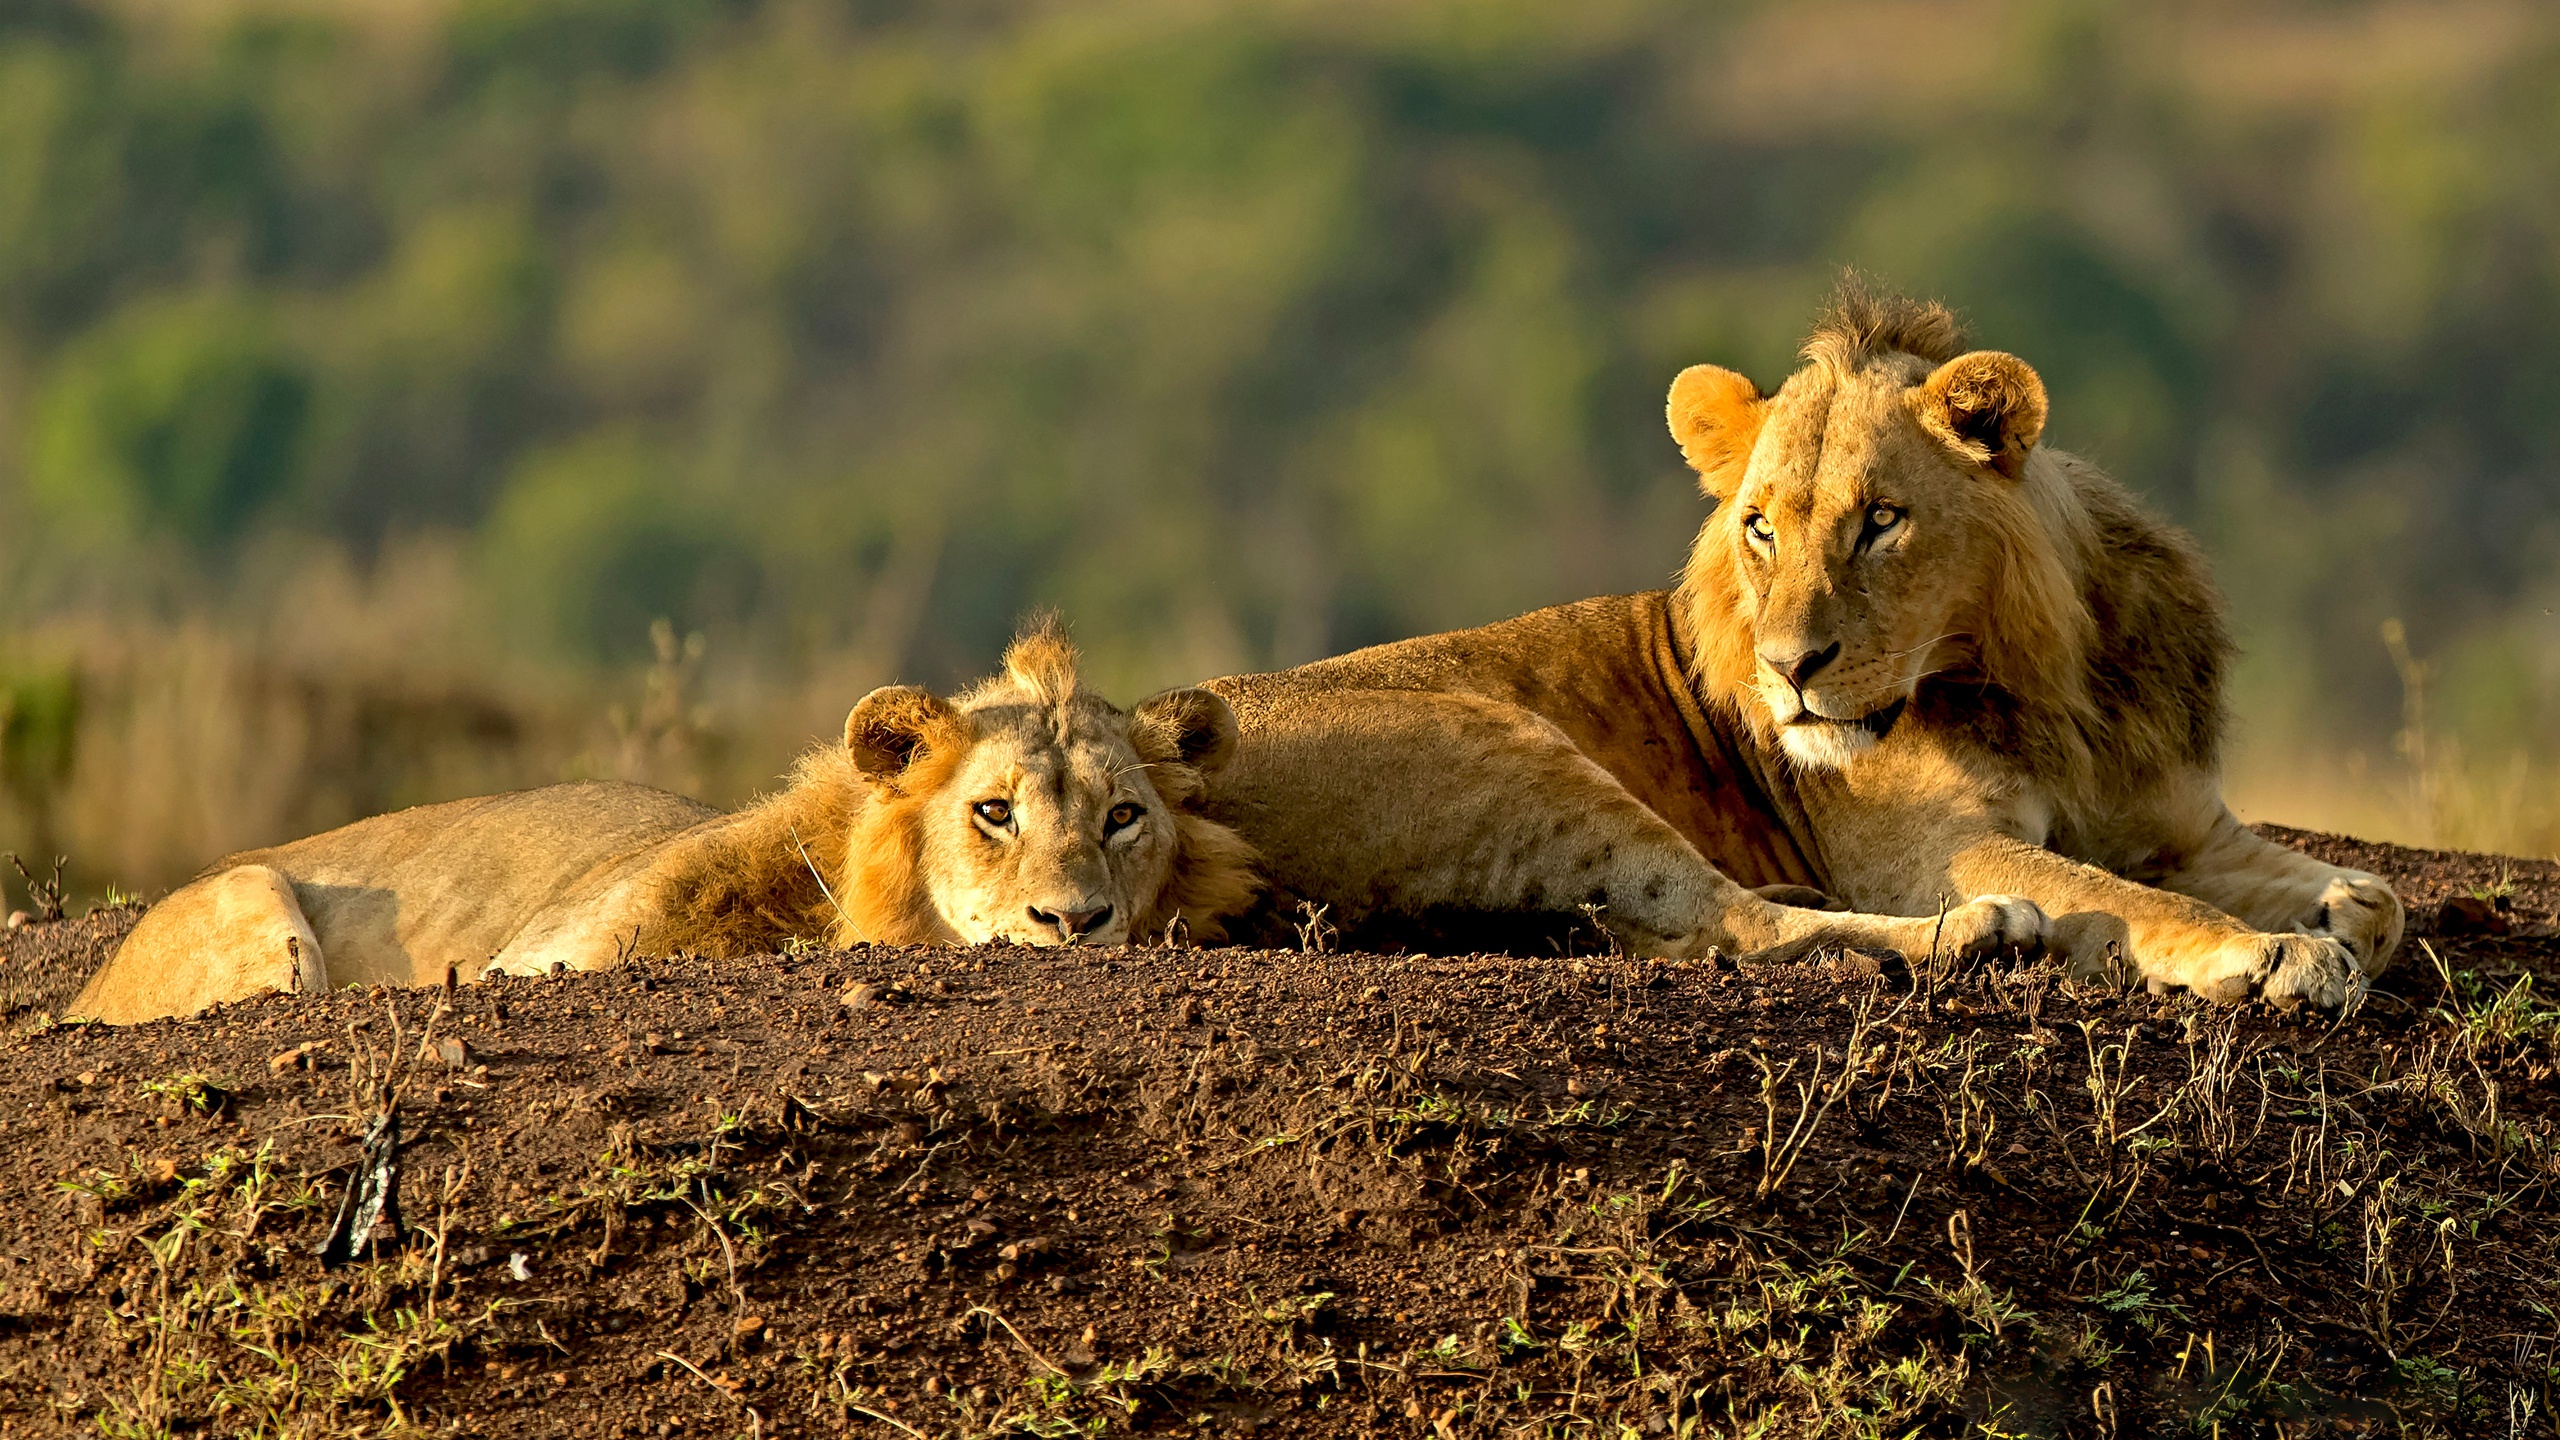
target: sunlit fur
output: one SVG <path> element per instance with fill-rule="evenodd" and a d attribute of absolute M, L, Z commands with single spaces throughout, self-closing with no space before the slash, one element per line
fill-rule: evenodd
<path fill-rule="evenodd" d="M 1805 953 L 1829 944 L 1943 954 L 1950 926 L 1967 931 L 1956 950 L 2041 944 L 2081 978 L 2124 974 L 2214 997 L 2337 1006 L 2394 951 L 2404 913 L 2388 886 L 2256 836 L 2221 801 L 2217 760 L 2227 650 L 2219 599 L 2192 544 L 2087 465 L 2040 445 L 2048 405 L 2040 379 L 2016 356 L 1964 349 L 1954 317 L 1936 305 L 1881 299 L 1852 284 L 1813 331 L 1803 367 L 1771 398 L 1735 371 L 1697 365 L 1677 376 L 1666 402 L 1670 431 L 1717 506 L 1700 531 L 1678 591 L 1589 599 L 1462 631 L 1390 643 L 1281 672 L 1212 681 L 1235 705 L 1247 740 L 1215 803 L 1269 852 L 1273 887 L 1354 933 L 1379 918 L 1581 912 L 1640 954 Z M 1798 909 L 1809 885 L 1848 904 L 1844 913 Z M 1756 552 L 1744 521 L 1758 513 L 1775 531 Z"/>
<path fill-rule="evenodd" d="M 1066 943 L 1068 936 L 1031 916 L 1110 907 L 1112 916 L 1079 940 L 1096 945 L 1174 937 L 1213 943 L 1259 890 L 1255 854 L 1234 832 L 1195 813 L 1207 774 L 1233 747 L 1233 722 L 1221 702 L 1204 710 L 1197 691 L 1171 691 L 1127 713 L 1078 688 L 1076 653 L 1056 627 L 1044 623 L 1010 646 L 1002 674 L 947 702 L 904 686 L 869 697 L 848 721 L 849 733 L 886 708 L 913 750 L 895 773 L 865 773 L 852 745 L 820 747 L 802 759 L 789 789 L 743 816 L 736 840 L 670 881 L 671 939 L 710 949 L 740 915 L 775 909 L 794 933 L 831 936 L 838 944 Z M 989 799 L 1010 804 L 1012 825 L 993 831 L 972 810 Z M 1144 809 L 1135 823 L 1105 836 L 1106 817 L 1121 802 Z M 674 929 L 676 916 L 700 918 Z M 823 892 L 811 877 L 832 877 Z"/>
<path fill-rule="evenodd" d="M 1697 636 L 1694 663 L 1701 688 L 1806 767 L 1842 768 L 1876 744 L 1866 728 L 1785 723 L 1799 713 L 1795 689 L 1758 659 L 1765 631 L 1821 613 L 1816 639 L 1840 643 L 1841 657 L 1816 675 L 1802 698 L 1813 715 L 1852 720 L 1909 700 L 1910 718 L 1981 726 L 1985 698 L 1997 696 L 1997 740 L 2073 805 L 2094 802 L 2092 748 L 2158 771 L 2172 762 L 2211 764 L 2220 723 L 2221 603 L 2186 537 L 2148 515 L 2114 482 L 2071 456 L 2034 444 L 2045 416 L 2042 389 L 2025 366 L 2002 355 L 1959 355 L 1964 339 L 1943 306 L 1873 297 L 1850 285 L 1803 348 L 1808 364 L 1765 400 L 1721 380 L 1675 389 L 1672 420 L 1717 507 L 1694 544 L 1681 587 Z M 1879 500 L 1907 511 L 1892 552 L 1856 557 L 1862 515 Z M 2093 603 L 2164 626 L 2189 664 L 2160 665 L 2125 648 L 2158 644 L 2160 629 L 2099 628 Z M 2096 675 L 2132 662 L 2152 683 L 2103 713 L 2095 701 Z M 1757 557 L 1742 527 L 1750 514 L 1766 514 L 1782 533 L 1771 555 Z"/>
<path fill-rule="evenodd" d="M 1198 813 L 1207 777 L 1235 752 L 1236 722 L 1226 702 L 1203 690 L 1170 690 L 1125 713 L 1077 688 L 1074 652 L 1053 626 L 1040 626 L 1010 649 L 1005 674 L 952 701 L 912 687 L 884 687 L 853 708 L 843 741 L 812 748 L 782 791 L 731 815 L 636 784 L 580 783 L 421 807 L 223 861 L 154 907 L 76 1000 L 77 1014 L 117 1023 L 185 1013 L 268 990 L 304 990 L 611 966 L 631 954 L 748 955 L 813 940 L 853 943 L 1216 941 L 1261 888 L 1256 854 L 1233 832 Z M 995 798 L 1014 806 L 1000 835 L 971 819 L 971 806 Z M 1107 836 L 1104 817 L 1123 802 L 1145 812 Z"/>

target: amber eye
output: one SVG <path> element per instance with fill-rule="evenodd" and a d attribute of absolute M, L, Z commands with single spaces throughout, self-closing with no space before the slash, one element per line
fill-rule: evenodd
<path fill-rule="evenodd" d="M 1145 813 L 1141 806 L 1128 802 L 1123 802 L 1113 806 L 1107 814 L 1107 827 L 1111 832 L 1125 828 Z"/>
<path fill-rule="evenodd" d="M 1773 544 L 1775 539 L 1774 528 L 1770 523 L 1765 514 L 1754 514 L 1746 518 L 1744 523 L 1747 535 L 1755 542 L 1764 545 Z"/>
<path fill-rule="evenodd" d="M 1012 808 L 1009 801 L 998 799 L 980 801 L 972 809 L 978 818 L 992 827 L 1003 828 L 1009 825 L 1012 818 Z"/>
<path fill-rule="evenodd" d="M 1867 516 L 1868 524 L 1877 532 L 1889 530 L 1903 518 L 1905 512 L 1891 505 L 1880 503 L 1871 507 Z"/>

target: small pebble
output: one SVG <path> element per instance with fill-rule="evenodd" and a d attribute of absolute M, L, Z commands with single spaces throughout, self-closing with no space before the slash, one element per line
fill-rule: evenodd
<path fill-rule="evenodd" d="M 307 1041 L 270 1056 L 268 1062 L 271 1073 L 279 1073 L 292 1068 L 309 1068 L 309 1057 L 325 1042 Z"/>

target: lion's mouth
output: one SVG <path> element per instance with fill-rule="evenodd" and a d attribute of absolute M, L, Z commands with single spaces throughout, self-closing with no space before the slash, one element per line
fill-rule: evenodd
<path fill-rule="evenodd" d="M 1819 715 L 1808 709 L 1802 709 L 1786 723 L 1791 726 L 1829 727 L 1839 729 L 1862 729 L 1877 741 L 1883 739 L 1894 726 L 1906 708 L 1908 701 L 1907 695 L 1861 717 L 1841 719 Z"/>

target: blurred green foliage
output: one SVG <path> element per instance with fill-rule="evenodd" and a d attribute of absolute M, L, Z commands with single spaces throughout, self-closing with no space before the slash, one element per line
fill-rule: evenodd
<path fill-rule="evenodd" d="M 0 654 L 0 794 L 20 816 L 32 864 L 49 859 L 59 838 L 54 811 L 55 797 L 72 770 L 77 755 L 82 693 L 77 672 L 65 664 L 44 665 Z"/>
<path fill-rule="evenodd" d="M 268 573 L 328 549 L 357 563 L 421 534 L 464 535 L 477 630 L 516 657 L 573 668 L 646 663 L 652 618 L 707 633 L 715 661 L 786 681 L 854 648 L 885 672 L 938 683 L 978 673 L 1026 606 L 1062 605 L 1115 692 L 1314 655 L 1669 577 L 1702 510 L 1661 428 L 1661 394 L 1680 365 L 1712 358 L 1774 383 L 1839 265 L 1949 299 L 2050 382 L 2055 442 L 2088 452 L 2207 537 L 2249 642 L 2243 736 L 2386 756 L 2405 698 L 2376 630 L 2396 615 L 2437 668 L 2434 715 L 2548 757 L 2560 707 L 2560 13 L 2534 1 L 2249 3 L 1359 0 L 1186 7 L 1157 0 L 432 0 L 156 5 L 10 0 L 0 21 L 0 595 L 21 619 L 99 607 L 244 614 Z"/>
<path fill-rule="evenodd" d="M 27 459 L 26 484 L 42 515 L 65 528 L 95 527 L 117 538 L 165 530 L 206 548 L 227 545 L 291 493 L 311 387 L 295 357 L 275 343 L 258 317 L 224 297 L 189 297 L 170 305 L 138 304 L 65 346 L 35 402 Z"/>

